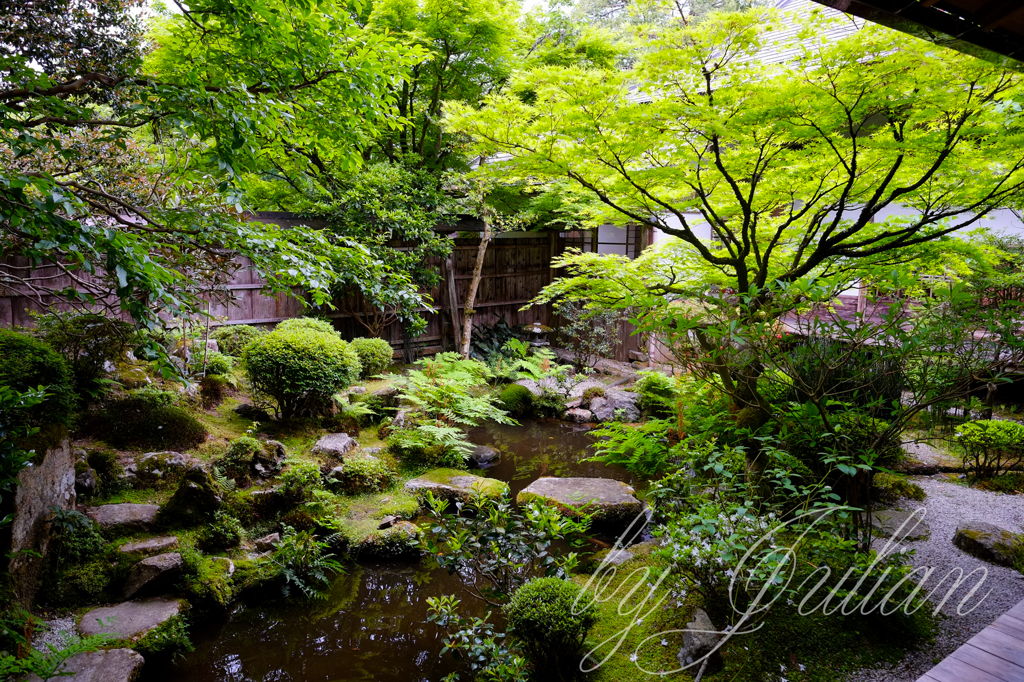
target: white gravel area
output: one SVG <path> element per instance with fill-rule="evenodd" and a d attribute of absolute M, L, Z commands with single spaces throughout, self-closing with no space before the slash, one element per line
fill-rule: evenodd
<path fill-rule="evenodd" d="M 48 652 L 47 643 L 57 648 L 64 648 L 80 639 L 76 630 L 76 619 L 73 615 L 68 617 L 56 618 L 46 622 L 45 630 L 36 632 L 32 644 L 35 649 L 44 652 Z"/>
<path fill-rule="evenodd" d="M 908 510 L 916 509 L 919 503 L 927 508 L 926 520 L 932 530 L 927 540 L 906 543 L 907 547 L 917 550 L 912 562 L 916 566 L 931 566 L 937 569 L 929 583 L 934 586 L 937 579 L 956 567 L 962 568 L 965 574 L 982 567 L 989 571 L 984 586 L 976 596 L 988 589 L 992 590 L 978 607 L 965 616 L 956 615 L 956 608 L 968 588 L 961 587 L 942 609 L 948 617 L 940 620 L 934 643 L 920 650 L 909 652 L 906 658 L 898 664 L 858 672 L 849 678 L 849 682 L 913 682 L 956 649 L 1024 598 L 1024 575 L 1010 568 L 993 565 L 968 555 L 952 544 L 952 539 L 959 524 L 974 521 L 991 523 L 1016 533 L 1024 532 L 1024 496 L 1008 495 L 973 489 L 951 483 L 937 476 L 914 478 L 928 495 L 923 503 L 909 501 L 899 506 Z"/>

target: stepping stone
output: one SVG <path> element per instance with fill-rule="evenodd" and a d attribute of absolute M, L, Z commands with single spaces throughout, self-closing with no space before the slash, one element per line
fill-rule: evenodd
<path fill-rule="evenodd" d="M 357 447 L 357 442 L 346 433 L 335 433 L 323 436 L 317 441 L 312 450 L 313 454 L 319 454 L 334 458 L 343 462 L 344 455 Z"/>
<path fill-rule="evenodd" d="M 419 477 L 409 480 L 403 488 L 408 492 L 419 497 L 424 497 L 430 491 L 435 497 L 452 501 L 468 502 L 476 494 L 481 494 L 486 497 L 499 498 L 508 490 L 508 484 L 498 480 L 469 474 L 464 471 L 455 469 L 435 469 L 428 472 Z"/>
<path fill-rule="evenodd" d="M 911 519 L 913 512 L 903 511 L 895 509 L 884 509 L 872 513 L 872 525 L 879 535 L 886 537 L 892 537 L 899 531 L 899 540 L 915 541 L 926 539 L 930 536 L 930 528 L 927 522 L 919 516 Z M 906 526 L 899 530 L 905 522 Z"/>
<path fill-rule="evenodd" d="M 161 536 L 128 543 L 119 548 L 120 553 L 134 553 L 138 552 L 147 555 L 157 554 L 166 552 L 178 548 L 178 538 L 174 536 Z"/>
<path fill-rule="evenodd" d="M 160 505 L 123 503 L 121 504 L 112 504 L 89 508 L 86 513 L 88 517 L 98 523 L 101 529 L 108 530 L 133 531 L 150 531 L 154 526 Z"/>
<path fill-rule="evenodd" d="M 155 594 L 171 587 L 176 579 L 180 576 L 183 568 L 183 562 L 180 553 L 175 552 L 162 554 L 144 559 L 133 567 L 125 583 L 124 598 L 128 599 L 141 595 Z"/>
<path fill-rule="evenodd" d="M 981 522 L 971 522 L 959 525 L 953 539 L 953 544 L 968 554 L 988 562 L 1001 565 L 1010 566 L 1014 565 L 1015 556 L 1024 543 L 1024 536 L 1015 534 L 1007 530 L 989 523 Z"/>
<path fill-rule="evenodd" d="M 483 445 L 477 445 L 470 454 L 470 459 L 480 466 L 485 467 L 489 465 L 495 460 L 499 458 L 499 452 L 493 448 Z"/>
<path fill-rule="evenodd" d="M 349 538 L 349 550 L 352 555 L 359 558 L 393 558 L 419 554 L 420 527 L 409 521 L 399 520 L 384 528 L 369 526 L 364 523 L 349 523 L 345 533 Z"/>
<path fill-rule="evenodd" d="M 65 680 L 72 682 L 135 682 L 144 665 L 144 658 L 132 649 L 121 648 L 119 649 L 103 650 L 75 655 L 68 659 L 55 671 L 59 677 L 50 679 Z M 42 682 L 38 676 L 30 674 L 24 682 Z"/>
<path fill-rule="evenodd" d="M 643 505 L 634 495 L 634 489 L 625 483 L 613 479 L 597 478 L 567 478 L 543 477 L 533 482 L 518 494 L 517 503 L 521 505 L 534 501 L 558 508 L 564 515 L 575 518 L 590 514 L 596 524 L 628 525 L 644 510 Z"/>
<path fill-rule="evenodd" d="M 181 604 L 179 600 L 165 597 L 126 602 L 113 606 L 96 608 L 83 615 L 77 626 L 78 632 L 83 636 L 90 636 L 102 634 L 109 634 L 119 639 L 128 639 L 148 633 L 181 612 Z"/>

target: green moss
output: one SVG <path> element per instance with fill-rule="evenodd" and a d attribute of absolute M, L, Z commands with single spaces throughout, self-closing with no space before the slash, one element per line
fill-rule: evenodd
<path fill-rule="evenodd" d="M 234 598 L 236 594 L 235 583 L 230 572 L 229 561 L 222 558 L 208 557 L 187 548 L 182 548 L 181 552 L 184 562 L 184 574 L 179 584 L 182 593 L 190 602 L 201 607 L 215 606 L 226 607 Z"/>
<path fill-rule="evenodd" d="M 126 643 L 149 660 L 152 657 L 161 655 L 168 656 L 194 651 L 188 632 L 189 627 L 186 617 L 182 615 L 175 615 L 137 641 Z"/>
<path fill-rule="evenodd" d="M 474 475 L 464 470 L 447 468 L 440 468 L 427 471 L 419 477 L 438 484 L 450 485 L 453 478 Z M 499 498 L 508 491 L 508 485 L 502 481 L 495 479 L 481 477 L 473 485 L 474 489 L 486 497 Z"/>

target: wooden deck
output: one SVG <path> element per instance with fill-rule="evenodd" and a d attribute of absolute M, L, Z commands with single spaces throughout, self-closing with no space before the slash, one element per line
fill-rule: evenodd
<path fill-rule="evenodd" d="M 983 630 L 920 678 L 917 682 L 1024 682 L 1024 600 Z"/>

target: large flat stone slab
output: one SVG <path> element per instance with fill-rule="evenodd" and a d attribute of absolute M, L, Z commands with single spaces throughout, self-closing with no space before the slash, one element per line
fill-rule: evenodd
<path fill-rule="evenodd" d="M 159 505 L 124 503 L 120 504 L 112 504 L 89 508 L 86 513 L 88 517 L 96 521 L 103 530 L 148 531 L 154 527 L 160 507 Z"/>
<path fill-rule="evenodd" d="M 134 542 L 127 543 L 119 548 L 119 552 L 127 554 L 134 553 L 140 553 L 146 555 L 158 554 L 170 551 L 178 548 L 178 538 L 175 536 L 161 536 L 146 539 Z"/>
<path fill-rule="evenodd" d="M 320 454 L 335 459 L 339 461 L 343 461 L 345 455 L 357 447 L 357 443 L 352 437 L 345 433 L 328 434 L 318 439 L 312 450 L 313 454 Z"/>
<path fill-rule="evenodd" d="M 628 525 L 643 511 L 643 505 L 634 495 L 634 489 L 625 483 L 613 479 L 573 477 L 569 478 L 543 477 L 533 482 L 519 493 L 516 500 L 520 505 L 535 501 L 556 507 L 565 515 L 576 518 L 589 514 L 596 524 Z"/>
<path fill-rule="evenodd" d="M 885 537 L 893 537 L 897 535 L 899 540 L 915 541 L 926 539 L 930 536 L 930 526 L 921 518 L 920 513 L 913 517 L 913 512 L 903 511 L 895 509 L 883 509 L 872 513 L 872 525 L 877 533 Z"/>
<path fill-rule="evenodd" d="M 144 665 L 144 658 L 132 649 L 122 648 L 80 654 L 67 659 L 57 671 L 60 676 L 52 679 L 65 680 L 72 682 L 134 682 L 139 676 Z M 41 678 L 35 675 L 30 675 L 25 682 L 42 682 Z"/>
<path fill-rule="evenodd" d="M 149 599 L 125 602 L 114 606 L 96 608 L 83 615 L 77 626 L 79 633 L 84 636 L 103 634 L 109 634 L 121 639 L 129 639 L 149 632 L 181 612 L 180 600 L 163 597 Z"/>
<path fill-rule="evenodd" d="M 508 489 L 508 485 L 500 480 L 473 475 L 459 469 L 436 469 L 428 472 L 419 477 L 409 480 L 404 486 L 406 491 L 419 497 L 425 496 L 427 492 L 432 493 L 435 497 L 452 501 L 468 502 L 474 495 L 478 494 L 492 498 L 500 498 Z"/>

